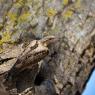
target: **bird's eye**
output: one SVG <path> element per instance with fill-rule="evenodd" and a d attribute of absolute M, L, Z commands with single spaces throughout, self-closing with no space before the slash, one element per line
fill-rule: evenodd
<path fill-rule="evenodd" d="M 38 47 L 38 44 L 36 44 L 30 48 L 32 49 L 32 50 Z"/>
<path fill-rule="evenodd" d="M 34 44 L 33 42 L 31 46 L 30 45 L 31 50 L 32 50 L 38 47 L 38 43 L 37 40 Z"/>

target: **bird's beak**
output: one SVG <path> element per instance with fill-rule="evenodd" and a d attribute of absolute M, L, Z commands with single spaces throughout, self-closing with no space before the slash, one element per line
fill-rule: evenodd
<path fill-rule="evenodd" d="M 56 40 L 57 42 L 57 38 L 54 36 L 48 36 L 46 37 L 41 40 L 40 39 L 41 43 L 45 46 L 49 46 L 48 45 L 55 42 Z"/>

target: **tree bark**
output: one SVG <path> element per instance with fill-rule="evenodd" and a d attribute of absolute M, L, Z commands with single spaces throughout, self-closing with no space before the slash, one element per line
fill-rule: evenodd
<path fill-rule="evenodd" d="M 88 81 L 90 76 L 94 69 L 95 65 L 95 0 L 79 0 L 73 1 L 75 0 L 68 0 L 70 1 L 66 4 L 60 0 L 52 0 L 54 1 L 46 0 L 48 1 L 40 0 L 1 0 L 0 3 L 0 50 L 1 54 L 9 48 L 19 44 L 28 42 L 35 39 L 39 39 L 44 37 L 45 36 L 49 35 L 53 35 L 59 40 L 54 44 L 49 46 L 50 48 L 50 52 L 48 56 L 43 60 L 41 62 L 41 68 L 39 69 L 39 73 L 36 77 L 34 89 L 36 91 L 31 93 L 30 95 L 55 95 L 55 93 L 59 95 L 81 95 Z M 22 89 L 25 84 L 22 81 L 22 85 L 18 80 L 17 84 L 20 85 L 19 89 L 17 85 L 17 87 L 18 91 L 22 92 L 26 89 L 22 90 Z M 0 92 L 4 95 L 5 91 L 4 87 L 0 85 Z M 29 86 L 28 80 L 31 73 L 27 76 L 27 72 L 26 74 L 25 72 L 26 76 L 25 80 L 27 80 L 26 85 L 28 84 Z M 21 80 L 25 76 L 21 76 L 19 79 Z M 4 90 L 4 94 L 2 90 L 2 88 Z M 29 95 L 27 94 L 23 93 L 25 94 L 23 95 Z"/>

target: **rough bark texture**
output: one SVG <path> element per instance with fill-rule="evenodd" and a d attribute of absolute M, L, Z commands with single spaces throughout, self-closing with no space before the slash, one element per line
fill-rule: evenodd
<path fill-rule="evenodd" d="M 9 48 L 22 43 L 25 43 L 31 40 L 43 38 L 45 36 L 50 35 L 54 35 L 58 40 L 56 43 L 51 45 L 50 48 L 50 53 L 45 59 L 41 61 L 41 68 L 39 69 L 39 73 L 36 77 L 35 84 L 33 88 L 33 92 L 29 84 L 31 73 L 28 73 L 24 72 L 24 74 L 20 75 L 19 81 L 17 83 L 17 88 L 18 92 L 22 92 L 22 95 L 57 95 L 55 94 L 62 95 L 81 95 L 84 89 L 93 69 L 95 65 L 95 0 L 70 0 L 66 4 L 66 0 L 0 0 L 0 51 L 1 53 L 5 51 Z M 0 91 L 1 95 L 8 95 L 8 92 L 5 91 L 5 88 L 1 82 L 0 85 Z M 23 89 L 24 86 L 26 86 L 27 90 Z M 0 80 L 2 80 L 2 78 L 0 78 Z"/>

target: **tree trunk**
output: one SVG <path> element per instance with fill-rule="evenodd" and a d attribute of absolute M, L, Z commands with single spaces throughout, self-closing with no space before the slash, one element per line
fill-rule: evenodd
<path fill-rule="evenodd" d="M 48 56 L 43 60 L 41 62 L 41 67 L 39 71 L 39 74 L 36 76 L 34 90 L 35 88 L 35 92 L 31 92 L 29 95 L 34 95 L 33 93 L 36 95 L 55 95 L 55 93 L 59 95 L 81 95 L 85 87 L 94 68 L 95 64 L 95 0 L 66 0 L 68 1 L 66 4 L 65 0 L 34 0 L 0 0 L 0 51 L 2 54 L 4 50 L 5 51 L 9 48 L 19 44 L 28 42 L 34 39 L 40 39 L 44 37 L 44 36 L 53 35 L 59 40 L 54 44 L 50 45 L 50 52 Z M 5 88 L 0 85 L 0 92 L 4 95 L 5 95 Z M 16 89 L 22 91 L 22 89 L 25 84 L 20 84 L 20 82 L 16 83 L 23 86 L 19 86 L 22 88 Z M 26 79 L 28 82 L 28 77 L 26 74 Z M 2 90 L 2 89 L 4 89 L 4 94 Z M 29 94 L 25 94 L 24 92 L 24 95 L 28 95 Z M 20 81 L 22 81 L 21 78 Z"/>

